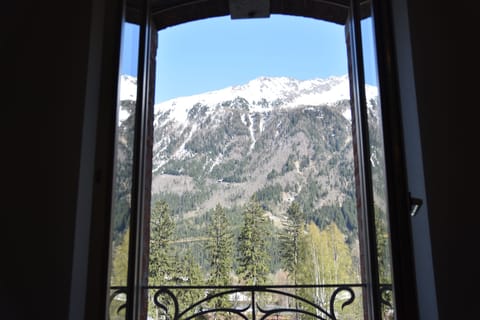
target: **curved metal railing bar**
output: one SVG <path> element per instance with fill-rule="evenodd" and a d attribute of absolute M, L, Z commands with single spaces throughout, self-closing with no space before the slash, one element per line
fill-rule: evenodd
<path fill-rule="evenodd" d="M 388 292 L 392 292 L 392 285 L 387 284 L 383 284 L 381 285 L 380 286 L 379 292 L 380 296 L 380 302 L 385 305 L 391 308 L 393 308 L 391 301 L 388 301 L 388 298 L 385 298 L 385 294 Z"/>
<path fill-rule="evenodd" d="M 111 294 L 109 298 L 109 305 L 110 307 L 112 303 L 115 298 L 116 297 L 123 294 L 126 298 L 125 297 L 125 302 L 122 304 L 116 309 L 116 313 L 119 314 L 122 310 L 126 309 L 127 302 L 127 287 L 116 287 L 111 289 L 115 290 L 111 293 Z"/>
<path fill-rule="evenodd" d="M 211 313 L 231 313 L 235 314 L 239 316 L 245 320 L 249 320 L 248 317 L 242 312 L 246 312 L 251 306 L 252 305 L 248 305 L 248 306 L 242 309 L 224 308 L 218 308 L 201 311 L 194 314 L 183 319 L 185 320 L 189 320 L 200 316 L 203 315 Z"/>

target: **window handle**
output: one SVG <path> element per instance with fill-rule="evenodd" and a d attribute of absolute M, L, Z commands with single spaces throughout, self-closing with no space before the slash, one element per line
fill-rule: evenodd
<path fill-rule="evenodd" d="M 418 198 L 412 197 L 409 192 L 410 211 L 409 209 L 410 216 L 416 216 L 416 215 L 418 212 L 423 203 L 423 200 Z"/>

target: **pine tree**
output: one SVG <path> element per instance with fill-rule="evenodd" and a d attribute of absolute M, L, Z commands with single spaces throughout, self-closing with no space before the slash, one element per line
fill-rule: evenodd
<path fill-rule="evenodd" d="M 202 284 L 203 280 L 201 268 L 194 258 L 191 250 L 188 250 L 183 256 L 177 255 L 176 258 L 176 267 L 174 272 L 175 274 L 173 278 L 174 284 L 180 286 L 193 286 Z M 176 296 L 179 302 L 180 310 L 183 310 L 197 302 L 203 297 L 203 291 L 194 289 L 184 290 L 181 289 L 176 292 Z"/>
<path fill-rule="evenodd" d="M 230 278 L 230 272 L 232 268 L 233 236 L 231 228 L 228 223 L 225 211 L 221 205 L 217 204 L 214 210 L 208 227 L 207 234 L 209 239 L 206 245 L 206 248 L 209 254 L 210 276 L 209 283 L 213 285 L 228 285 Z"/>
<path fill-rule="evenodd" d="M 297 277 L 300 261 L 301 252 L 303 251 L 305 246 L 304 241 L 304 236 L 305 214 L 300 210 L 299 203 L 293 202 L 287 210 L 287 218 L 284 224 L 284 228 L 281 233 L 280 240 L 282 263 L 285 269 L 289 273 L 288 277 L 292 279 L 294 284 L 297 284 L 298 277 Z"/>
<path fill-rule="evenodd" d="M 162 200 L 155 203 L 152 209 L 151 228 L 150 253 L 150 283 L 157 284 L 164 284 L 167 279 L 172 277 L 173 267 L 173 257 L 171 245 L 175 226 L 168 206 L 166 202 Z"/>
<path fill-rule="evenodd" d="M 232 229 L 228 222 L 224 208 L 219 204 L 217 204 L 210 219 L 207 231 L 208 239 L 206 246 L 208 252 L 210 269 L 209 284 L 216 286 L 228 285 L 230 281 L 230 273 L 232 269 L 233 261 L 232 257 L 233 251 L 233 238 Z M 222 296 L 214 300 L 214 308 L 227 307 L 227 296 Z M 210 293 L 214 294 L 215 290 Z"/>
<path fill-rule="evenodd" d="M 256 199 L 252 198 L 246 205 L 243 212 L 243 225 L 239 237 L 239 262 L 238 273 L 246 283 L 255 285 L 263 283 L 266 279 L 269 268 L 269 257 L 266 246 L 266 241 L 269 231 L 267 218 L 263 209 Z"/>
<path fill-rule="evenodd" d="M 305 223 L 305 214 L 300 209 L 298 203 L 293 202 L 287 210 L 287 215 L 286 220 L 284 223 L 284 228 L 281 233 L 280 238 L 280 245 L 282 261 L 282 265 L 288 273 L 288 277 L 292 280 L 294 285 L 297 285 L 299 279 L 298 275 L 301 263 L 304 257 L 302 255 L 305 251 L 304 229 Z M 295 302 L 295 308 L 299 309 L 299 304 L 297 300 Z M 297 294 L 297 289 L 294 289 L 294 294 Z M 298 319 L 298 314 L 296 314 L 294 319 Z"/>

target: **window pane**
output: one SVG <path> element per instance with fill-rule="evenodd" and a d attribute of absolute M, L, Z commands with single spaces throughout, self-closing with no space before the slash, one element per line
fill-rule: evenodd
<path fill-rule="evenodd" d="M 382 319 L 393 319 L 393 291 L 391 290 L 392 278 L 392 272 L 389 229 L 388 214 L 388 208 L 386 184 L 384 152 L 384 146 L 381 117 L 382 107 L 377 87 L 377 73 L 374 40 L 373 42 L 372 17 L 361 20 L 363 53 L 364 61 L 367 102 L 368 128 L 370 145 L 370 163 L 371 167 L 376 231 L 377 252 L 379 267 L 379 282 L 381 286 L 382 300 L 386 303 L 382 303 Z"/>
<path fill-rule="evenodd" d="M 119 87 L 119 97 L 116 150 L 116 165 L 113 208 L 112 237 L 111 280 L 110 280 L 112 299 L 110 306 L 110 320 L 125 319 L 124 307 L 126 302 L 126 295 L 117 291 L 127 285 L 129 242 L 129 229 L 132 185 L 133 146 L 136 98 L 136 77 L 138 56 L 139 26 L 125 22 L 123 30 Z"/>

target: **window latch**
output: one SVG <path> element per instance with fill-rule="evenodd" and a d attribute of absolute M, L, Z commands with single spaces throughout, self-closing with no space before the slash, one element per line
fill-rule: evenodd
<path fill-rule="evenodd" d="M 409 193 L 410 210 L 409 212 L 412 217 L 416 215 L 418 212 L 423 203 L 423 200 L 418 198 L 412 197 Z"/>

